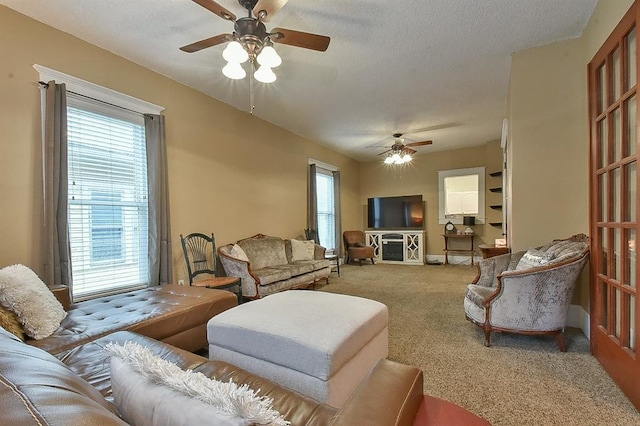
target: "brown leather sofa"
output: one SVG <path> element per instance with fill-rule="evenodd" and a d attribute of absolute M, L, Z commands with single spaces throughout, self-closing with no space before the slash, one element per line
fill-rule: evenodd
<path fill-rule="evenodd" d="M 109 357 L 103 347 L 110 342 L 135 341 L 151 349 L 153 353 L 176 364 L 184 369 L 190 369 L 224 381 L 231 379 L 238 384 L 247 384 L 253 389 L 260 389 L 259 394 L 273 398 L 273 406 L 294 426 L 312 425 L 412 425 L 423 400 L 423 377 L 420 369 L 382 359 L 341 410 L 320 403 L 224 362 L 213 361 L 147 337 L 130 332 L 117 332 L 74 347 L 54 356 L 38 348 L 25 344 L 0 327 L 0 424 L 19 426 L 28 425 L 125 425 L 112 402 Z"/>
<path fill-rule="evenodd" d="M 228 291 L 169 284 L 90 300 L 70 305 L 65 288 L 54 289 L 53 293 L 60 299 L 67 313 L 59 328 L 49 337 L 39 340 L 27 339 L 27 343 L 40 348 L 55 355 L 113 332 L 124 330 L 132 331 L 173 345 L 189 351 L 208 347 L 206 325 L 208 320 L 219 313 L 237 305 L 236 295 Z"/>

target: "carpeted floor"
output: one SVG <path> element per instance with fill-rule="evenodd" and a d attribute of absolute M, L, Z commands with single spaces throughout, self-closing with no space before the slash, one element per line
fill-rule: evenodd
<path fill-rule="evenodd" d="M 579 329 L 566 329 L 567 353 L 560 353 L 553 338 L 493 333 L 491 348 L 483 347 L 483 331 L 465 319 L 462 305 L 466 286 L 476 275 L 476 268 L 468 266 L 412 266 L 380 264 L 348 265 L 341 267 L 341 278 L 332 273 L 329 284 L 319 290 L 370 298 L 387 304 L 390 315 L 390 359 L 420 367 L 424 371 L 426 393 L 454 402 L 487 419 L 494 425 L 640 425 L 640 414 L 626 398 L 590 353 L 588 340 Z"/>

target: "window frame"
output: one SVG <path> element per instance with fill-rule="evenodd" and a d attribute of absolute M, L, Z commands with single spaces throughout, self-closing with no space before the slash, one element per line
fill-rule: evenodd
<path fill-rule="evenodd" d="M 445 224 L 450 221 L 455 224 L 463 224 L 463 214 L 455 215 L 448 215 L 445 213 L 446 199 L 446 191 L 445 178 L 462 176 L 477 175 L 478 179 L 478 214 L 468 214 L 474 216 L 477 224 L 484 224 L 486 220 L 486 212 L 485 208 L 486 190 L 485 181 L 486 167 L 482 166 L 478 167 L 438 171 L 439 191 L 439 224 Z"/>

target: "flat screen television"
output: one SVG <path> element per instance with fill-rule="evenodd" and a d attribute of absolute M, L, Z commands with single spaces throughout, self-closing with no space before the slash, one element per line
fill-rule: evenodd
<path fill-rule="evenodd" d="M 373 229 L 423 229 L 424 210 L 423 206 L 422 195 L 410 195 L 408 196 L 382 197 L 368 198 L 368 228 Z"/>

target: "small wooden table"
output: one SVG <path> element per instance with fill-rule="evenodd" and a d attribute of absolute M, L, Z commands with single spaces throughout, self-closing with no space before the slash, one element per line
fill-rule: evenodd
<path fill-rule="evenodd" d="M 445 244 L 444 253 L 445 251 L 445 260 L 444 264 L 447 265 L 448 263 L 448 252 L 460 252 L 468 254 L 471 258 L 471 265 L 474 265 L 474 234 L 442 234 Z M 449 248 L 449 239 L 461 240 L 462 239 L 469 239 L 470 243 L 470 248 L 466 249 L 453 249 Z"/>
<path fill-rule="evenodd" d="M 479 247 L 482 252 L 483 256 L 484 259 L 509 253 L 510 249 L 507 247 L 497 247 L 494 245 L 488 245 L 483 244 L 479 245 Z"/>
<path fill-rule="evenodd" d="M 229 289 L 238 286 L 238 291 L 237 295 L 238 297 L 238 303 L 241 304 L 244 302 L 242 292 L 241 278 L 237 277 L 226 277 L 214 277 L 201 280 L 195 281 L 190 285 L 194 286 L 203 287 L 214 289 Z"/>

